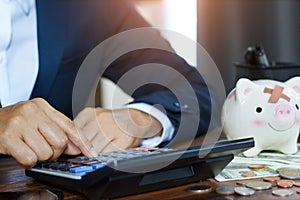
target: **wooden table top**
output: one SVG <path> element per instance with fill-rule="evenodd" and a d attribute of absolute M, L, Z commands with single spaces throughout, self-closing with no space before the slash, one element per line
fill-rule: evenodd
<path fill-rule="evenodd" d="M 179 199 L 191 200 L 193 199 L 210 200 L 216 199 L 218 197 L 224 197 L 224 195 L 217 194 L 214 190 L 217 186 L 222 185 L 230 185 L 237 186 L 235 181 L 219 183 L 213 180 L 209 180 L 207 181 L 199 182 L 171 188 L 135 195 L 128 197 L 118 198 L 118 200 L 138 200 L 145 199 L 149 200 L 154 199 L 152 200 L 160 199 L 164 200 L 169 199 Z M 2 158 L 0 161 L 0 192 L 11 192 L 32 190 L 49 189 L 53 189 L 53 186 L 43 184 L 34 180 L 31 178 L 26 176 L 24 170 L 14 159 L 10 158 Z M 250 200 L 279 199 L 292 200 L 300 199 L 300 194 L 297 194 L 296 190 L 300 190 L 300 188 L 294 187 L 290 189 L 294 191 L 294 195 L 287 197 L 277 197 L 272 194 L 272 190 L 258 191 L 252 196 L 240 196 L 236 194 L 226 196 L 236 200 Z M 200 194 L 193 192 L 188 191 L 187 188 L 194 185 L 210 185 L 213 190 L 205 194 Z M 64 200 L 85 200 L 86 198 L 81 194 L 65 190 L 62 189 L 64 196 Z M 277 188 L 276 186 L 271 189 Z"/>

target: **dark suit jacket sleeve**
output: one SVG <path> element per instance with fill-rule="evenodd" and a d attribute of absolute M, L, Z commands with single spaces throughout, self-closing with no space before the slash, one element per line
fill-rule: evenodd
<path fill-rule="evenodd" d="M 134 51 L 126 54 L 115 60 L 105 72 L 104 75 L 113 81 L 117 83 L 124 74 L 129 73 L 134 68 L 144 64 L 155 63 L 146 66 L 149 70 L 145 69 L 145 73 L 139 73 L 138 76 L 132 74 L 131 81 L 123 83 L 119 85 L 125 92 L 129 92 L 134 98 L 134 102 L 142 102 L 154 105 L 159 109 L 166 113 L 174 126 L 176 131 L 176 137 L 173 142 L 180 142 L 183 140 L 191 139 L 196 135 L 206 134 L 211 116 L 211 101 L 207 87 L 201 76 L 195 68 L 190 66 L 180 57 L 173 52 L 150 48 Z M 127 1 L 116 0 L 108 2 L 107 19 L 113 19 L 114 23 L 109 23 L 108 30 L 111 35 L 135 28 L 148 27 L 149 25 L 136 11 L 132 5 Z M 165 70 L 161 69 L 157 64 L 168 66 L 175 70 L 178 74 L 169 73 Z M 166 42 L 158 33 L 153 41 L 166 44 Z M 137 89 L 132 93 L 131 86 L 136 82 L 140 83 L 144 81 L 149 83 L 142 85 L 136 85 Z M 187 89 L 187 84 L 192 88 L 192 92 Z"/>

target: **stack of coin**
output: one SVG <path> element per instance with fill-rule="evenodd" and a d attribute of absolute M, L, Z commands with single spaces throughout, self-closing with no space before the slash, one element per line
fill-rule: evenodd
<path fill-rule="evenodd" d="M 294 192 L 287 188 L 292 188 L 293 186 L 300 187 L 300 181 L 296 182 L 292 180 L 296 179 L 300 179 L 300 169 L 296 168 L 289 167 L 279 168 L 276 170 L 280 176 L 274 176 L 264 177 L 262 181 L 253 181 L 249 182 L 245 181 L 237 181 L 236 184 L 238 186 L 220 186 L 215 189 L 216 193 L 224 195 L 231 195 L 235 193 L 244 196 L 252 195 L 255 194 L 255 190 L 259 191 L 262 190 L 266 190 L 270 189 L 274 186 L 277 186 L 278 188 L 272 190 L 272 195 L 283 197 L 293 195 Z M 240 172 L 241 176 L 248 178 L 258 176 L 255 171 L 268 169 L 265 165 L 261 164 L 248 164 L 249 171 Z M 300 194 L 300 189 L 295 191 Z"/>
<path fill-rule="evenodd" d="M 254 194 L 256 190 L 266 190 L 270 189 L 274 186 L 278 186 L 278 189 L 273 189 L 272 192 L 273 195 L 282 197 L 289 196 L 293 194 L 292 190 L 286 189 L 295 186 L 300 188 L 300 181 L 296 182 L 292 181 L 295 179 L 300 179 L 300 169 L 296 168 L 288 167 L 280 168 L 276 170 L 280 176 L 274 176 L 264 177 L 262 181 L 253 181 L 249 182 L 243 181 L 236 181 L 237 187 L 231 186 L 221 186 L 216 189 L 216 192 L 219 194 L 228 195 L 233 194 L 233 190 L 237 194 L 245 196 Z M 251 171 L 240 172 L 243 177 L 254 177 L 258 175 L 254 172 L 260 170 L 264 170 L 268 167 L 262 164 L 251 164 L 247 166 Z M 300 194 L 300 190 L 295 191 Z M 283 187 L 285 189 L 279 189 Z"/>

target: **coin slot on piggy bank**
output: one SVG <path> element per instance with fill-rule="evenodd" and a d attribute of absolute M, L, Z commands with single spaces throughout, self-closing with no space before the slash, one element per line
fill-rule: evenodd
<path fill-rule="evenodd" d="M 285 154 L 292 154 L 296 153 L 298 149 L 297 144 L 300 127 L 300 109 L 300 77 L 294 77 L 284 82 L 276 81 L 275 80 L 263 79 L 252 81 L 246 78 L 242 78 L 237 81 L 236 86 L 228 95 L 224 103 L 222 111 L 222 123 L 225 125 L 223 131 L 228 139 L 237 139 L 249 137 L 253 137 L 255 141 L 255 147 L 243 152 L 245 156 L 250 157 L 257 156 L 262 150 L 273 150 L 281 152 Z"/>

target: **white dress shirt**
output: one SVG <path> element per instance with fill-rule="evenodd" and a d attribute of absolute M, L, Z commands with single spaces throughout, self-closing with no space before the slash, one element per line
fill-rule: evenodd
<path fill-rule="evenodd" d="M 37 77 L 39 67 L 38 56 L 37 22 L 35 0 L 0 0 L 0 102 L 3 107 L 8 106 L 23 101 L 29 100 L 31 94 Z M 151 147 L 159 145 L 161 142 L 170 140 L 174 132 L 174 128 L 167 116 L 159 110 L 149 104 L 141 103 L 127 105 L 126 107 L 137 109 L 152 115 L 154 117 L 162 124 L 163 128 L 162 136 L 146 139 L 142 141 L 142 146 L 149 146 Z"/>
<path fill-rule="evenodd" d="M 38 72 L 38 56 L 36 15 L 35 0 L 0 0 L 0 80 L 1 84 L 0 91 L 0 99 L 3 107 L 17 103 L 29 99 L 35 83 Z"/>

